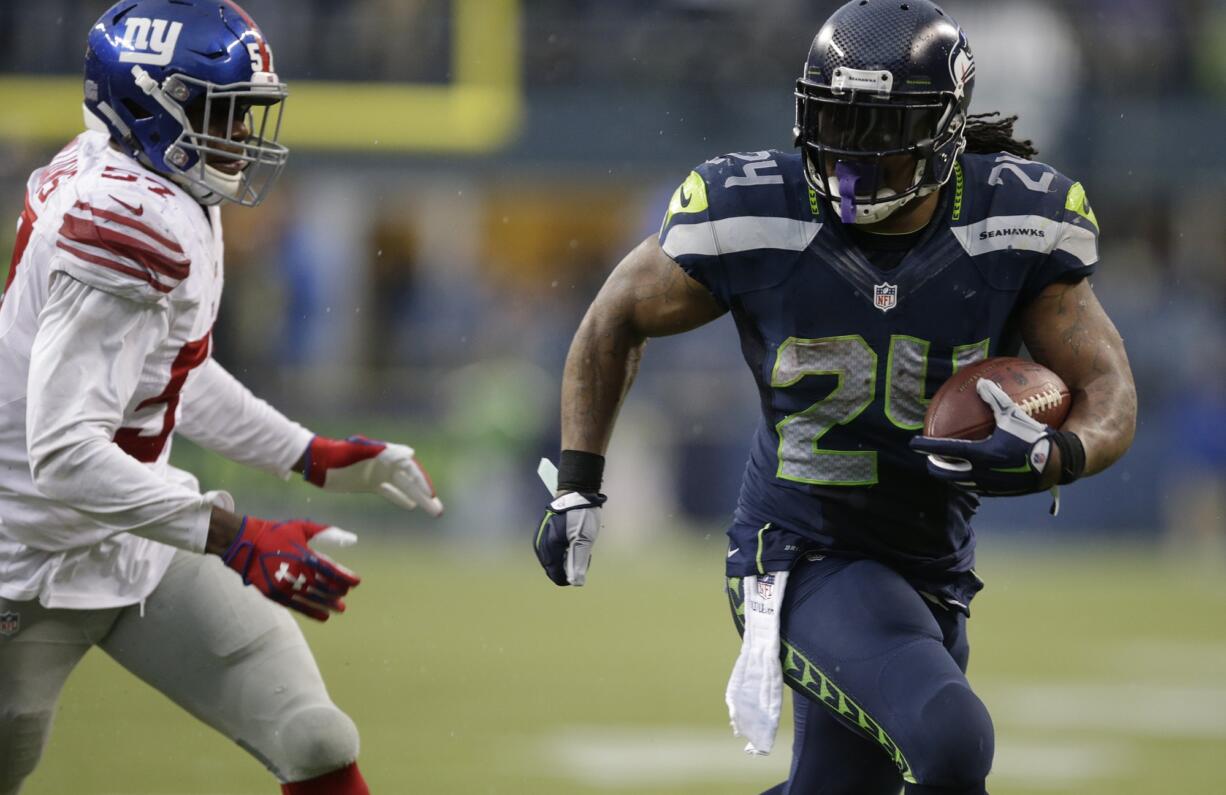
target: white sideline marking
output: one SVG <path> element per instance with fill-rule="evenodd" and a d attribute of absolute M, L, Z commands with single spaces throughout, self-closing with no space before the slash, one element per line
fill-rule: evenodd
<path fill-rule="evenodd" d="M 1127 743 L 1117 743 L 1049 741 L 1029 741 L 1006 735 L 996 737 L 996 753 L 988 783 L 1021 785 L 1034 789 L 1055 789 L 1066 790 L 1072 784 L 1119 777 L 1130 769 Z"/>
<path fill-rule="evenodd" d="M 540 743 L 538 754 L 544 767 L 552 767 L 555 775 L 591 786 L 616 789 L 700 782 L 744 781 L 776 783 L 786 778 L 790 756 L 791 732 L 780 732 L 775 752 L 767 757 L 751 757 L 743 752 L 744 741 L 733 736 L 731 731 L 683 728 L 645 728 L 580 726 L 568 728 L 550 735 Z"/>
<path fill-rule="evenodd" d="M 1126 776 L 1136 747 L 1154 736 L 1210 741 L 1226 737 L 1226 686 L 1184 686 L 1144 682 L 1028 682 L 987 680 L 974 683 L 993 715 L 999 732 L 992 779 L 1041 789 L 1062 788 L 1081 782 Z M 741 752 L 741 743 L 725 731 L 709 729 L 600 727 L 580 726 L 553 733 L 541 744 L 539 759 L 558 776 L 596 787 L 619 789 L 676 784 L 742 780 L 767 786 L 786 777 L 790 754 L 791 735 L 782 731 L 773 754 L 766 758 L 751 758 Z M 1034 731 L 1064 733 L 1045 741 L 1026 740 L 1012 735 Z M 1207 657 L 1218 653 L 1208 646 Z"/>
<path fill-rule="evenodd" d="M 741 751 L 742 743 L 727 734 L 704 729 L 672 728 L 622 728 L 582 726 L 555 733 L 539 744 L 538 756 L 543 766 L 552 767 L 554 775 L 594 787 L 609 789 L 632 789 L 712 782 L 746 781 L 765 788 L 786 778 L 790 759 L 791 736 L 781 733 L 776 745 L 779 750 L 765 758 L 748 756 Z M 1065 788 L 1069 785 L 1118 775 L 1127 769 L 1127 743 L 1077 742 L 1060 741 L 1038 742 L 1007 737 L 999 741 L 991 779 L 1040 789 Z"/>
<path fill-rule="evenodd" d="M 1092 730 L 1114 735 L 1122 734 L 1143 737 L 1161 736 L 1200 739 L 1226 738 L 1226 688 L 1165 685 L 1144 682 L 1126 683 L 1005 683 L 988 681 L 974 684 L 998 724 L 1028 728 Z"/>
<path fill-rule="evenodd" d="M 1155 671 L 1162 671 L 1169 677 L 1177 677 L 1182 681 L 1194 681 L 1199 684 L 1219 683 L 1226 668 L 1226 641 L 1197 641 L 1186 639 L 1165 639 L 1150 637 L 1133 639 L 1119 645 L 1109 657 L 1112 668 L 1122 672 L 1139 676 L 1152 676 Z"/>

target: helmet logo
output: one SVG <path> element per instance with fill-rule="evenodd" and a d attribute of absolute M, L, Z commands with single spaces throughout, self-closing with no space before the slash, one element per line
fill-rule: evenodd
<path fill-rule="evenodd" d="M 137 17 L 128 17 L 125 21 L 125 32 L 119 43 L 125 50 L 119 54 L 119 62 L 166 66 L 173 58 L 175 47 L 183 26 L 182 22 L 171 23 L 166 20 Z"/>
<path fill-rule="evenodd" d="M 952 81 L 955 87 L 955 95 L 960 98 L 965 94 L 967 83 L 975 76 L 975 65 L 965 35 L 960 35 L 959 41 L 951 51 L 949 65 Z"/>

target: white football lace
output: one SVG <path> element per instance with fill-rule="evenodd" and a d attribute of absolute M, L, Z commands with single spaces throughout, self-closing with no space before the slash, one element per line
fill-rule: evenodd
<path fill-rule="evenodd" d="M 1058 406 L 1061 401 L 1060 391 L 1048 383 L 1043 391 L 1019 403 L 1019 407 L 1023 412 L 1032 417 L 1038 413 Z"/>

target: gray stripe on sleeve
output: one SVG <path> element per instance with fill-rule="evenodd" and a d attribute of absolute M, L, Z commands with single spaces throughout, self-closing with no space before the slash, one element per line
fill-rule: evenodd
<path fill-rule="evenodd" d="M 741 216 L 709 222 L 675 225 L 667 235 L 662 249 L 672 258 L 690 255 L 711 256 L 763 249 L 798 251 L 806 249 L 821 228 L 821 223 L 776 217 Z"/>

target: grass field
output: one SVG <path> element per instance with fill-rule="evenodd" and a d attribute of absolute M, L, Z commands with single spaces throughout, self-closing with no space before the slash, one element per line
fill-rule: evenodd
<path fill-rule="evenodd" d="M 375 793 L 705 793 L 757 793 L 784 777 L 787 736 L 769 759 L 747 759 L 727 730 L 721 691 L 737 647 L 720 588 L 721 540 L 673 546 L 650 563 L 612 554 L 597 559 L 588 588 L 563 591 L 545 581 L 526 547 L 512 558 L 423 545 L 369 546 L 345 557 L 366 577 L 345 617 L 306 629 L 336 701 L 354 717 L 363 734 L 363 769 Z M 1055 793 L 1135 795 L 1226 792 L 1219 775 L 1226 734 L 1226 583 L 1220 571 L 1188 570 L 1139 550 L 1104 554 L 1088 548 L 1063 548 L 1032 557 L 989 539 L 979 568 L 989 587 L 975 602 L 970 676 L 993 712 L 998 736 L 992 795 Z M 69 682 L 45 760 L 25 791 L 29 795 L 77 793 L 163 795 L 272 793 L 277 789 L 257 762 L 178 712 L 175 707 L 95 650 Z"/>

